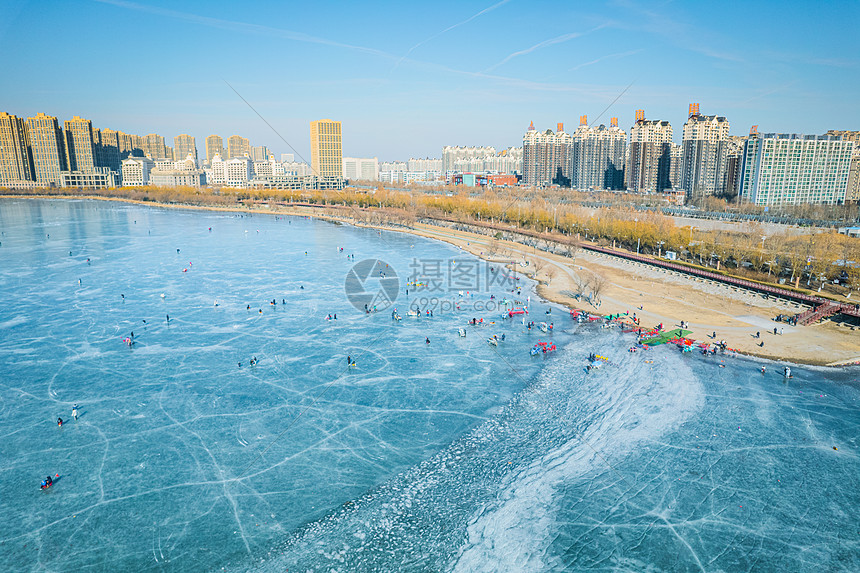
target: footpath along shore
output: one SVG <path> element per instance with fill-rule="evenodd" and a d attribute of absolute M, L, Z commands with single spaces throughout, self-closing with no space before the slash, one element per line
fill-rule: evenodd
<path fill-rule="evenodd" d="M 692 333 L 687 336 L 699 342 L 726 342 L 728 347 L 748 355 L 811 365 L 838 365 L 860 363 L 860 331 L 829 321 L 807 326 L 793 326 L 772 320 L 777 315 L 795 315 L 799 310 L 798 305 L 733 286 L 713 283 L 673 271 L 580 249 L 574 259 L 537 250 L 515 242 L 494 240 L 496 253 L 489 255 L 491 238 L 485 235 L 417 222 L 412 228 L 365 225 L 318 208 L 267 205 L 263 208 L 238 208 L 168 204 L 91 196 L 72 199 L 112 200 L 160 207 L 258 214 L 307 216 L 416 235 L 444 241 L 483 259 L 501 264 L 517 263 L 518 270 L 533 274 L 534 266 L 520 267 L 519 261 L 541 260 L 545 265 L 538 274 L 541 283 L 537 288 L 540 297 L 567 307 L 605 315 L 623 313 L 636 314 L 644 330 L 662 323 L 667 330 L 678 327 L 683 319 Z M 596 272 L 607 279 L 597 308 L 582 297 L 577 301 L 576 276 Z M 70 199 L 66 197 L 44 196 L 50 199 Z"/>

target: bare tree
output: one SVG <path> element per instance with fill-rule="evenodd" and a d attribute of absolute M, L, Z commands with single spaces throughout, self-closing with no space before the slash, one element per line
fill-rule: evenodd
<path fill-rule="evenodd" d="M 581 297 L 588 288 L 590 283 L 589 279 L 589 275 L 585 273 L 573 273 L 572 276 L 574 281 L 575 289 L 575 293 L 577 298 Z"/>
<path fill-rule="evenodd" d="M 607 280 L 605 276 L 599 273 L 593 273 L 590 282 L 593 300 L 594 300 L 598 303 L 594 306 L 599 308 L 601 294 L 604 290 L 607 284 Z"/>
<path fill-rule="evenodd" d="M 545 274 L 548 277 L 547 284 L 548 286 L 556 275 L 557 273 L 557 270 L 555 266 L 551 266 L 546 269 Z"/>
<path fill-rule="evenodd" d="M 566 236 L 562 242 L 564 255 L 575 260 L 577 253 L 579 249 L 579 241 L 576 237 L 572 236 Z"/>
<path fill-rule="evenodd" d="M 542 259 L 538 258 L 531 259 L 531 264 L 534 269 L 534 277 L 536 278 L 542 269 L 546 266 L 546 262 Z"/>

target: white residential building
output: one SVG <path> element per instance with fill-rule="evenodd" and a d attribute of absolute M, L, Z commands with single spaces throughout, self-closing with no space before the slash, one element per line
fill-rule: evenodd
<path fill-rule="evenodd" d="M 247 187 L 249 181 L 253 180 L 253 164 L 249 157 L 235 157 L 224 163 L 224 168 L 226 183 L 227 186 L 240 188 Z"/>
<path fill-rule="evenodd" d="M 611 124 L 608 128 L 602 124 L 597 127 L 588 126 L 587 116 L 580 116 L 580 126 L 572 133 L 571 152 L 571 186 L 580 190 L 599 189 L 624 190 L 624 170 L 627 142 L 627 135 L 617 124 L 617 118 L 611 118 Z"/>
<path fill-rule="evenodd" d="M 493 147 L 471 147 L 449 146 L 444 146 L 442 150 L 442 163 L 441 170 L 447 172 L 456 170 L 454 166 L 457 160 L 491 157 L 496 155 L 496 149 Z"/>
<path fill-rule="evenodd" d="M 216 153 L 210 163 L 210 168 L 206 170 L 207 181 L 211 185 L 226 185 L 226 170 L 225 163 L 220 154 Z"/>
<path fill-rule="evenodd" d="M 673 181 L 675 186 L 685 190 L 689 198 L 697 198 L 709 195 L 726 193 L 727 187 L 727 164 L 730 147 L 729 138 L 729 122 L 725 117 L 713 115 L 705 116 L 698 113 L 698 104 L 691 104 L 688 119 L 683 128 L 682 155 L 679 169 L 680 181 Z"/>
<path fill-rule="evenodd" d="M 189 153 L 184 160 L 170 161 L 156 161 L 154 169 L 149 173 L 150 185 L 170 187 L 183 186 L 187 186 L 198 187 L 206 184 L 206 170 L 196 168 L 197 163 L 192 153 Z"/>
<path fill-rule="evenodd" d="M 523 147 L 512 147 L 502 150 L 493 156 L 489 156 L 484 159 L 482 171 L 490 173 L 509 174 L 521 174 L 523 171 Z"/>
<path fill-rule="evenodd" d="M 379 177 L 379 165 L 378 158 L 357 158 L 343 157 L 343 178 L 352 181 L 358 180 L 373 181 L 377 181 Z"/>
<path fill-rule="evenodd" d="M 854 143 L 835 136 L 791 134 L 767 134 L 751 133 L 746 142 L 744 153 L 739 196 L 741 201 L 758 205 L 845 204 L 850 167 Z"/>
<path fill-rule="evenodd" d="M 189 187 L 199 187 L 206 184 L 206 179 L 205 170 L 155 170 L 151 172 L 150 179 L 150 184 L 155 186 L 172 187 L 184 186 Z"/>
<path fill-rule="evenodd" d="M 636 110 L 636 121 L 630 131 L 630 140 L 627 165 L 625 171 L 625 182 L 627 189 L 637 192 L 660 192 L 671 187 L 670 176 L 673 132 L 670 123 L 666 121 L 645 119 L 643 110 Z"/>
<path fill-rule="evenodd" d="M 411 172 L 418 171 L 433 171 L 442 172 L 442 160 L 434 158 L 410 158 L 407 162 L 407 170 Z"/>
<path fill-rule="evenodd" d="M 408 166 L 406 162 L 401 162 L 396 161 L 392 162 L 382 162 L 379 167 L 380 171 L 408 171 Z"/>
<path fill-rule="evenodd" d="M 150 185 L 150 174 L 155 163 L 147 157 L 130 157 L 122 161 L 122 185 L 125 187 Z"/>
<path fill-rule="evenodd" d="M 116 187 L 117 173 L 105 167 L 95 167 L 86 172 L 76 171 L 65 171 L 61 172 L 60 186 L 65 187 L 88 188 L 112 188 Z"/>
<path fill-rule="evenodd" d="M 544 132 L 536 130 L 532 122 L 523 137 L 523 184 L 531 186 L 544 186 L 559 182 L 559 174 L 563 178 L 570 178 L 570 151 L 572 140 L 571 135 L 564 132 L 562 123 L 558 123 L 556 133 L 549 129 Z"/>
<path fill-rule="evenodd" d="M 273 175 L 273 162 L 267 160 L 263 161 L 253 161 L 253 171 L 254 179 L 271 179 Z"/>

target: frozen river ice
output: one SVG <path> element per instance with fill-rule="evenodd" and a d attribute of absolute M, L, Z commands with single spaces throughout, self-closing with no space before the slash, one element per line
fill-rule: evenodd
<path fill-rule="evenodd" d="M 112 203 L 0 199 L 0 509 L 0 564 L 15 571 L 248 571 L 532 571 L 565 570 L 651 571 L 860 571 L 860 395 L 857 371 L 793 367 L 794 379 L 784 380 L 772 362 L 763 376 L 758 362 L 676 354 L 664 346 L 645 355 L 625 352 L 630 341 L 613 332 L 579 328 L 555 310 L 555 332 L 546 336 L 474 305 L 505 294 L 501 283 L 459 296 L 467 276 L 452 276 L 450 265 L 475 260 L 450 246 L 417 238 L 302 219 L 160 209 Z M 352 255 L 388 262 L 400 278 L 398 323 L 385 311 L 368 315 L 353 308 L 343 290 Z M 438 267 L 440 298 L 460 302 L 461 310 L 437 306 L 433 319 L 406 317 L 406 278 L 419 266 L 424 277 Z M 583 358 L 591 351 L 606 354 L 612 363 L 586 375 Z M 550 337 L 561 349 L 553 355 L 529 357 L 528 347 Z M 499 322 L 457 334 L 471 316 Z M 48 474 L 60 474 L 52 489 L 42 493 L 37 484 Z M 531 320 L 544 320 L 546 305 L 532 304 Z M 489 334 L 507 335 L 496 349 L 485 343 Z M 78 421 L 69 420 L 73 403 L 80 404 Z M 481 266 L 474 277 L 492 276 Z M 346 369 L 347 354 L 359 362 Z M 122 342 L 133 330 L 136 343 Z"/>

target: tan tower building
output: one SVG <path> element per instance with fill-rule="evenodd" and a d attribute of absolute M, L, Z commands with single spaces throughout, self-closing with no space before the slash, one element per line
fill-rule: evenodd
<path fill-rule="evenodd" d="M 342 188 L 342 177 L 343 173 L 342 158 L 341 122 L 325 119 L 310 122 L 311 150 L 311 165 L 313 170 L 318 177 L 321 188 Z"/>
<path fill-rule="evenodd" d="M 250 156 L 250 145 L 248 139 L 237 135 L 233 135 L 228 138 L 228 146 L 227 151 L 228 159 L 237 158 L 241 158 L 246 155 Z"/>
<path fill-rule="evenodd" d="M 163 136 L 156 134 L 148 134 L 143 139 L 143 150 L 146 156 L 147 156 L 154 160 L 163 159 L 173 159 L 172 151 L 170 147 L 166 146 L 165 141 Z"/>
<path fill-rule="evenodd" d="M 196 145 L 196 141 L 194 137 L 186 134 L 182 134 L 174 137 L 174 161 L 186 161 L 188 154 L 192 155 L 196 167 L 198 161 L 198 155 Z"/>
<path fill-rule="evenodd" d="M 35 181 L 41 185 L 60 185 L 60 171 L 68 171 L 63 133 L 56 117 L 48 116 L 40 112 L 37 116 L 26 119 L 26 125 L 30 140 L 30 146 L 33 159 Z"/>
<path fill-rule="evenodd" d="M 101 129 L 93 128 L 93 135 L 96 154 L 96 167 L 105 167 L 119 174 L 121 173 L 121 163 L 119 147 L 119 132 L 108 129 Z"/>
<path fill-rule="evenodd" d="M 78 171 L 84 173 L 93 173 L 96 166 L 95 151 L 95 146 L 91 121 L 74 116 L 72 120 L 64 121 L 66 140 L 67 163 L 69 171 Z"/>
<path fill-rule="evenodd" d="M 213 134 L 205 138 L 206 161 L 211 165 L 213 159 L 215 155 L 219 155 L 222 159 L 226 159 L 226 153 L 223 146 L 223 139 L 219 136 Z"/>
<path fill-rule="evenodd" d="M 33 180 L 33 166 L 28 147 L 29 143 L 24 120 L 8 113 L 0 112 L 0 185 L 5 185 L 17 182 Z"/>

